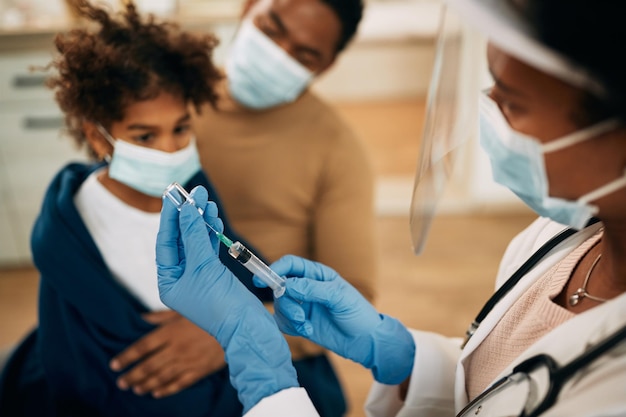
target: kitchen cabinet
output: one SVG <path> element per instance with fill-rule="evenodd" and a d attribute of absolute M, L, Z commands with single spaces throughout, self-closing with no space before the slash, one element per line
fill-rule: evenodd
<path fill-rule="evenodd" d="M 18 50 L 4 51 L 0 56 L 0 260 L 0 266 L 27 264 L 31 262 L 30 247 L 29 240 L 33 224 L 40 208 L 45 191 L 54 174 L 65 164 L 73 160 L 86 160 L 85 153 L 77 150 L 71 138 L 62 136 L 63 117 L 54 100 L 52 91 L 45 87 L 46 72 L 38 71 L 31 71 L 30 66 L 45 66 L 51 59 L 51 53 L 45 46 L 34 50 Z"/>

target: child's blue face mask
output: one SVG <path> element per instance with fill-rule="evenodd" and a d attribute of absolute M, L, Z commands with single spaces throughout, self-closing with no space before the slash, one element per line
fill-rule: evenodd
<path fill-rule="evenodd" d="M 242 22 L 232 46 L 226 65 L 229 92 L 234 99 L 243 106 L 254 109 L 265 109 L 291 102 L 297 99 L 307 87 L 313 78 L 314 74 L 294 59 L 255 26 L 248 18 Z"/>
<path fill-rule="evenodd" d="M 541 216 L 547 217 L 559 223 L 578 229 L 583 228 L 589 219 L 597 213 L 598 208 L 590 203 L 619 189 L 626 186 L 626 170 L 623 176 L 603 186 L 580 197 L 575 202 L 550 196 L 548 179 L 544 159 L 544 154 L 561 150 L 615 129 L 620 123 L 616 120 L 607 120 L 544 144 L 534 138 L 522 134 L 512 129 L 497 105 L 487 94 L 483 93 L 480 98 L 480 143 L 490 157 L 494 180 L 510 189 L 530 207 Z"/>
<path fill-rule="evenodd" d="M 175 152 L 166 152 L 135 145 L 119 139 L 115 140 L 105 129 L 98 125 L 99 130 L 114 147 L 113 156 L 108 160 L 110 161 L 108 176 L 144 194 L 154 197 L 161 197 L 165 189 L 174 181 L 185 185 L 201 168 L 194 137 L 185 148 Z"/>

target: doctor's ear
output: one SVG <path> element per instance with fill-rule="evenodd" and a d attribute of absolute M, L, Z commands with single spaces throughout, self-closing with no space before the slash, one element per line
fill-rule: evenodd
<path fill-rule="evenodd" d="M 82 122 L 82 129 L 86 140 L 89 146 L 98 160 L 104 160 L 111 156 L 113 151 L 113 147 L 99 130 L 95 123 L 87 121 Z"/>

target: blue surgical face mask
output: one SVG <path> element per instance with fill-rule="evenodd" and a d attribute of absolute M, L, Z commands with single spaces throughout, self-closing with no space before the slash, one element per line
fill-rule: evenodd
<path fill-rule="evenodd" d="M 242 22 L 232 46 L 226 65 L 229 92 L 236 101 L 246 107 L 254 109 L 265 109 L 291 102 L 297 99 L 312 81 L 314 74 L 294 59 L 254 25 L 251 20 L 247 19 Z"/>
<path fill-rule="evenodd" d="M 620 123 L 616 120 L 607 120 L 543 144 L 538 139 L 524 135 L 512 129 L 497 105 L 486 93 L 480 96 L 480 140 L 491 161 L 494 180 L 510 189 L 539 215 L 549 218 L 559 223 L 578 229 L 583 228 L 589 219 L 597 213 L 598 208 L 590 203 L 619 189 L 626 186 L 626 170 L 623 176 L 599 188 L 580 197 L 575 201 L 549 196 L 549 186 L 544 159 L 544 154 L 560 150 L 615 129 Z"/>
<path fill-rule="evenodd" d="M 173 182 L 187 183 L 201 168 L 194 137 L 191 138 L 189 145 L 178 151 L 169 153 L 132 144 L 119 139 L 115 139 L 99 125 L 99 130 L 114 147 L 113 155 L 109 160 L 110 162 L 108 176 L 144 194 L 155 197 L 161 197 L 164 190 Z"/>

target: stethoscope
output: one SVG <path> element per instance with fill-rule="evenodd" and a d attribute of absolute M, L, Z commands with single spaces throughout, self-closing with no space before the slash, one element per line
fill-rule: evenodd
<path fill-rule="evenodd" d="M 543 367 L 547 373 L 549 385 L 540 396 L 535 392 L 529 392 L 525 402 L 520 408 L 519 417 L 526 417 L 537 416 L 554 405 L 563 386 L 569 380 L 579 371 L 626 340 L 626 325 L 622 328 L 563 366 L 559 366 L 553 358 L 544 354 L 534 356 L 517 365 L 510 374 L 497 381 L 471 402 L 459 413 L 456 417 L 477 416 L 490 414 L 487 408 L 491 399 L 507 388 L 521 383 L 524 379 L 529 380 L 528 374 Z M 466 338 L 462 345 L 464 347 L 480 325 L 483 320 L 499 301 L 543 258 L 556 246 L 578 231 L 569 227 L 553 237 L 537 250 L 489 299 L 466 331 Z M 598 218 L 593 218 L 585 225 L 588 227 L 598 222 Z"/>
<path fill-rule="evenodd" d="M 510 374 L 497 381 L 467 405 L 456 417 L 494 416 L 493 408 L 505 413 L 506 416 L 533 417 L 539 416 L 555 404 L 564 385 L 580 371 L 622 343 L 626 340 L 626 325 L 615 332 L 566 364 L 561 366 L 549 355 L 541 354 L 530 357 L 516 366 Z M 521 398 L 514 398 L 508 397 L 504 400 L 508 407 L 507 411 L 502 411 L 501 408 L 503 401 L 498 401 L 497 397 L 507 390 L 519 388 L 522 384 L 524 388 Z M 533 372 L 538 373 L 543 372 L 543 383 L 537 383 L 532 376 Z M 516 409 L 513 415 L 511 409 Z"/>

